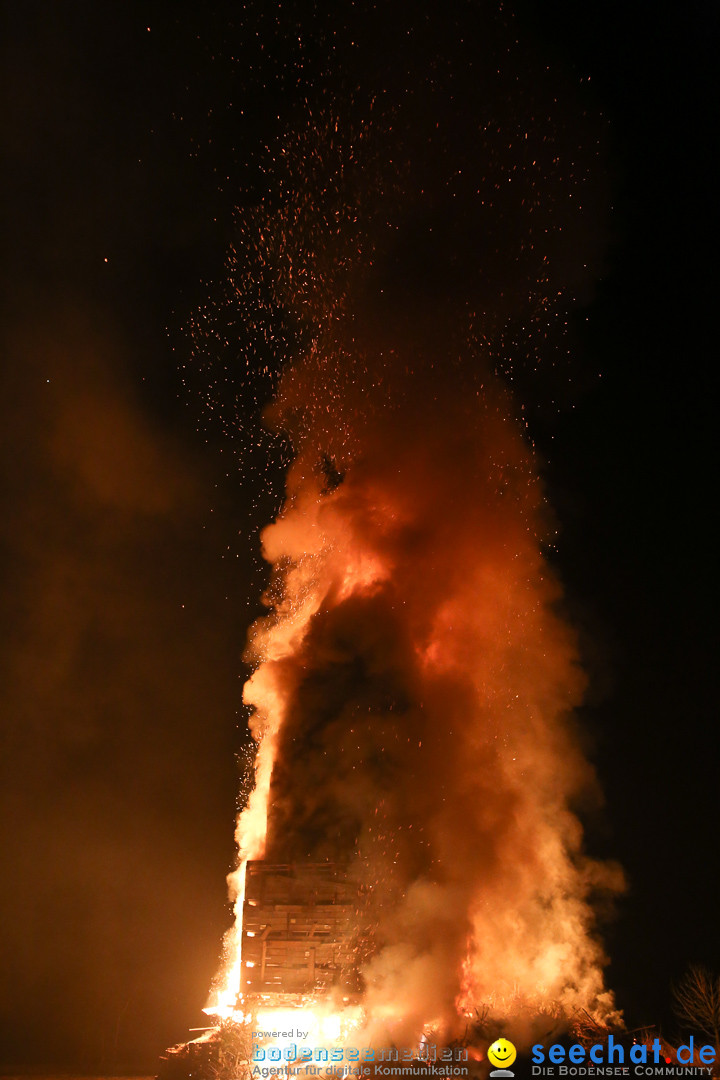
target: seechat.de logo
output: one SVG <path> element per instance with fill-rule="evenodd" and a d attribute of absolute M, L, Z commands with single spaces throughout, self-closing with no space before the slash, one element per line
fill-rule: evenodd
<path fill-rule="evenodd" d="M 488 1059 L 495 1068 L 489 1073 L 490 1077 L 514 1077 L 514 1073 L 509 1068 L 514 1062 L 517 1056 L 517 1052 L 513 1043 L 504 1038 L 499 1038 L 492 1043 L 488 1049 L 487 1054 Z"/>

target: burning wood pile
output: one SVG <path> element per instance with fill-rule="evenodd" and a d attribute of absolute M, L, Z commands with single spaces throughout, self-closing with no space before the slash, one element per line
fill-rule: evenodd
<path fill-rule="evenodd" d="M 273 864 L 258 860 L 247 863 L 243 921 L 241 991 L 244 997 L 272 994 L 276 1003 L 292 1006 L 300 996 L 321 993 L 339 985 L 349 990 L 352 985 L 357 927 L 358 887 L 343 866 L 331 863 Z"/>

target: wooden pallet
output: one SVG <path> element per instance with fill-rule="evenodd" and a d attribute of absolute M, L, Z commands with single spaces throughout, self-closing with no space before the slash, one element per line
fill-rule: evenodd
<path fill-rule="evenodd" d="M 334 864 L 270 864 L 257 861 L 248 863 L 243 918 L 243 993 L 304 993 L 326 989 L 336 984 L 352 967 L 356 929 L 358 893 L 356 884 L 348 879 L 345 869 Z"/>

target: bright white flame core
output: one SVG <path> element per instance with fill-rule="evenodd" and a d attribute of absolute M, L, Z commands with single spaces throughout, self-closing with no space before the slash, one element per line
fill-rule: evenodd
<path fill-rule="evenodd" d="M 267 1048 L 276 1047 L 282 1050 L 294 1044 L 309 1046 L 328 1046 L 341 1042 L 362 1023 L 364 1014 L 360 1007 L 347 1007 L 340 1013 L 327 1010 L 320 1005 L 310 1008 L 299 1008 L 281 1009 L 269 1008 L 259 1009 L 254 1017 L 253 1023 L 258 1035 L 257 1041 Z M 267 1034 L 266 1039 L 260 1036 L 261 1031 Z"/>

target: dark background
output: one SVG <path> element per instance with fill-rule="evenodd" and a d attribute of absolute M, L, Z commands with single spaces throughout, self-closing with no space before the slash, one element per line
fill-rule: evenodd
<path fill-rule="evenodd" d="M 9 1066 L 153 1071 L 158 1053 L 197 1023 L 228 922 L 224 875 L 232 864 L 238 752 L 243 744 L 240 653 L 262 584 L 254 530 L 272 513 L 273 500 L 252 471 L 239 477 L 230 440 L 203 422 L 196 402 L 182 391 L 183 324 L 221 272 L 234 204 L 253 180 L 257 147 L 286 126 L 301 88 L 360 75 L 376 79 L 418 12 L 474 30 L 478 4 L 349 6 L 333 18 L 343 29 L 331 62 L 327 21 L 320 7 L 162 4 L 4 4 L 3 43 L 5 179 L 2 410 L 3 473 L 2 552 L 3 703 L 0 1060 Z M 562 531 L 556 558 L 593 680 L 582 720 L 608 803 L 588 824 L 590 849 L 624 864 L 630 887 L 607 934 L 610 979 L 629 1024 L 663 1022 L 671 1028 L 670 985 L 693 960 L 720 970 L 716 864 L 718 812 L 715 348 L 718 12 L 710 3 L 669 6 L 549 1 L 515 6 L 517 31 L 563 72 L 592 79 L 597 104 L 611 124 L 606 167 L 615 195 L 604 267 L 591 307 L 575 314 L 572 330 L 581 393 L 558 417 L 538 417 L 535 433 Z M 300 71 L 295 26 L 306 37 Z"/>

